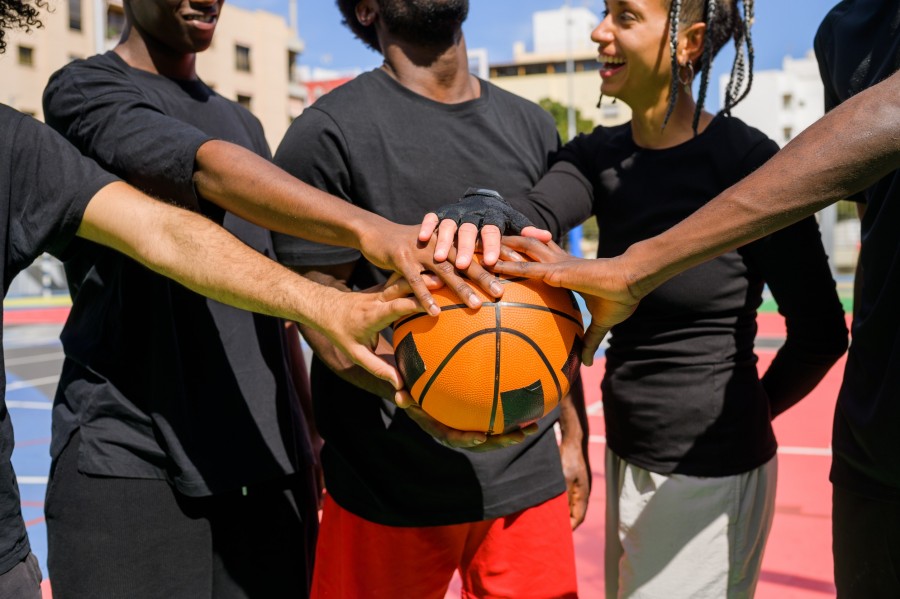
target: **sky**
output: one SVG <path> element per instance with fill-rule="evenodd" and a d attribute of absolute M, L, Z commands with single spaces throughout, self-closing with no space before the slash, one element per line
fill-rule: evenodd
<path fill-rule="evenodd" d="M 755 70 L 780 69 L 785 56 L 800 58 L 812 49 L 813 39 L 820 21 L 837 0 L 758 0 L 755 4 L 756 19 L 752 31 L 756 60 Z M 298 29 L 307 49 L 299 59 L 300 64 L 337 70 L 370 69 L 382 64 L 380 55 L 366 47 L 341 24 L 341 16 L 333 0 L 298 0 Z M 517 41 L 524 41 L 529 51 L 533 49 L 531 16 L 534 11 L 557 9 L 565 4 L 565 0 L 470 0 L 469 18 L 463 26 L 468 48 L 487 48 L 490 63 L 509 61 L 512 57 L 512 46 Z M 226 0 L 244 8 L 265 10 L 288 16 L 288 0 Z M 728 73 L 734 54 L 727 46 L 715 59 L 712 82 L 717 82 L 719 74 Z M 571 6 L 585 6 L 600 16 L 604 8 L 603 0 L 571 0 Z M 709 108 L 717 109 L 718 99 L 712 97 Z"/>

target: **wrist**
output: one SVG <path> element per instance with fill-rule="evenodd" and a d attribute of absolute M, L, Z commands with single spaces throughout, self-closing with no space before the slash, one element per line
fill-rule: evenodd
<path fill-rule="evenodd" d="M 654 240 L 650 239 L 633 244 L 621 255 L 610 260 L 615 263 L 616 276 L 620 278 L 627 292 L 633 300 L 640 301 L 663 282 L 666 278 L 662 272 L 662 265 L 656 263 L 655 256 L 666 255 L 653 246 Z"/>

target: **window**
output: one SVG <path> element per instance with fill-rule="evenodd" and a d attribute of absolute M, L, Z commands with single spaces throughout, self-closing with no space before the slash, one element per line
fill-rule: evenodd
<path fill-rule="evenodd" d="M 249 110 L 252 110 L 252 97 L 248 95 L 237 94 L 236 99 L 237 103 Z"/>
<path fill-rule="evenodd" d="M 68 0 L 69 22 L 69 29 L 75 31 L 82 31 L 82 4 L 81 0 Z"/>
<path fill-rule="evenodd" d="M 125 26 L 125 17 L 123 8 L 109 3 L 107 12 L 106 29 L 106 39 L 109 41 L 117 41 L 120 39 Z"/>
<path fill-rule="evenodd" d="M 490 78 L 509 77 L 514 77 L 519 75 L 518 67 L 514 65 L 509 66 L 503 66 L 491 67 Z"/>
<path fill-rule="evenodd" d="M 295 64 L 297 59 L 298 53 L 293 51 L 288 50 L 288 81 L 292 83 L 297 83 L 298 79 L 295 68 Z"/>
<path fill-rule="evenodd" d="M 789 142 L 792 138 L 793 136 L 793 132 L 792 127 L 783 127 L 783 138 L 785 143 Z"/>
<path fill-rule="evenodd" d="M 237 71 L 250 72 L 251 70 L 250 55 L 250 48 L 245 46 L 237 45 L 235 47 L 235 67 Z"/>
<path fill-rule="evenodd" d="M 787 93 L 782 96 L 782 104 L 784 109 L 791 109 L 793 100 L 792 94 Z"/>
<path fill-rule="evenodd" d="M 34 52 L 33 48 L 25 46 L 18 46 L 18 61 L 20 65 L 26 66 L 30 67 L 34 65 Z"/>

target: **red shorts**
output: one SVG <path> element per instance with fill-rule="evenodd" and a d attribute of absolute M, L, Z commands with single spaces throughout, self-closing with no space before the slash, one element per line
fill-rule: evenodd
<path fill-rule="evenodd" d="M 577 598 L 573 539 L 570 526 L 567 495 L 563 494 L 537 506 L 498 519 L 453 525 L 425 527 L 394 527 L 373 523 L 346 511 L 326 495 L 317 546 L 313 582 L 312 599 L 353 599 L 386 598 L 444 599 L 454 571 L 460 570 L 462 582 L 462 598 L 568 599 Z"/>

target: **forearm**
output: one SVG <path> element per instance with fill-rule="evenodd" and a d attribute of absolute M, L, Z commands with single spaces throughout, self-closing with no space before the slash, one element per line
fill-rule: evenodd
<path fill-rule="evenodd" d="M 560 402 L 560 414 L 559 423 L 563 443 L 569 443 L 581 450 L 586 464 L 588 463 L 589 426 L 585 403 L 583 385 L 580 373 L 573 382 L 570 391 Z"/>
<path fill-rule="evenodd" d="M 632 246 L 623 257 L 622 263 L 635 296 L 642 297 L 669 278 L 705 260 L 756 239 L 799 220 L 838 200 L 859 192 L 900 166 L 900 72 L 842 104 L 806 130 L 754 173 L 724 192 L 689 218 L 661 235 Z"/>
<path fill-rule="evenodd" d="M 319 242 L 365 250 L 363 240 L 368 232 L 381 230 L 391 223 L 382 217 L 352 205 L 300 181 L 261 157 L 233 144 L 214 140 L 203 144 L 197 152 L 194 181 L 200 195 L 235 214 L 268 229 Z"/>
<path fill-rule="evenodd" d="M 164 276 L 172 278 L 196 292 L 236 307 L 313 325 L 328 318 L 328 306 L 340 292 L 311 282 L 259 254 L 204 217 L 192 212 L 176 208 L 152 199 L 123 183 L 113 183 L 103 188 L 93 197 L 86 210 L 78 235 L 118 250 Z"/>
<path fill-rule="evenodd" d="M 779 352 L 767 370 L 761 381 L 769 399 L 771 414 L 774 417 L 784 412 L 803 399 L 818 385 L 844 351 L 821 352 L 817 353 L 810 351 L 796 351 L 786 345 Z"/>
<path fill-rule="evenodd" d="M 564 161 L 556 164 L 548 171 L 529 193 L 526 202 L 518 202 L 516 205 L 536 226 L 550 231 L 554 239 L 558 239 L 574 227 L 582 223 L 592 215 L 593 199 L 593 191 L 590 183 L 573 164 Z"/>

